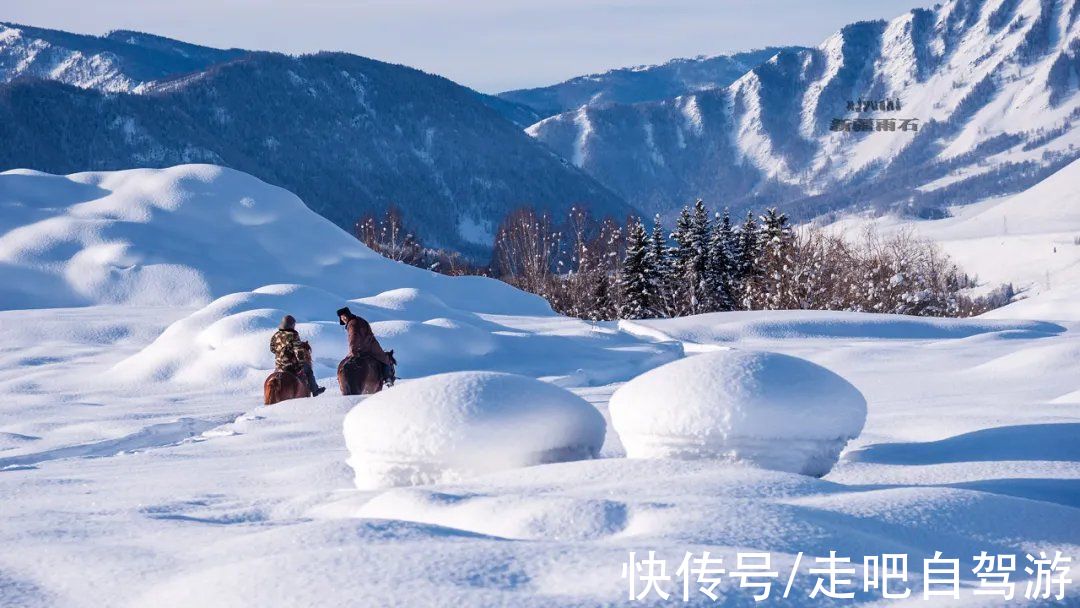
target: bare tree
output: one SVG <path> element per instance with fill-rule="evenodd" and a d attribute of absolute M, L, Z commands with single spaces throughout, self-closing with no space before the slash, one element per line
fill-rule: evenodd
<path fill-rule="evenodd" d="M 391 205 L 381 217 L 377 217 L 373 214 L 366 215 L 357 222 L 355 230 L 357 237 L 369 247 L 387 258 L 413 265 L 421 265 L 424 258 L 424 249 L 412 232 L 406 229 L 400 209 L 395 206 Z"/>
<path fill-rule="evenodd" d="M 509 214 L 499 227 L 494 247 L 493 262 L 497 276 L 523 289 L 546 297 L 550 293 L 554 266 L 562 235 L 553 228 L 550 216 L 545 213 L 538 214 L 532 208 L 521 208 Z"/>

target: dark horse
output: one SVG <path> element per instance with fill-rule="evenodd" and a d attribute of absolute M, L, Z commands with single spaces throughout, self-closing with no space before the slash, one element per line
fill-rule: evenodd
<path fill-rule="evenodd" d="M 395 375 L 396 361 L 392 350 L 386 353 L 391 362 L 388 378 L 383 376 L 383 365 L 371 355 L 349 355 L 338 364 L 338 381 L 343 395 L 373 394 L 380 391 L 385 383 L 391 387 L 396 379 Z"/>
<path fill-rule="evenodd" d="M 305 381 L 297 375 L 291 372 L 276 370 L 268 376 L 264 383 L 264 403 L 268 405 L 289 399 L 310 397 L 311 393 Z"/>

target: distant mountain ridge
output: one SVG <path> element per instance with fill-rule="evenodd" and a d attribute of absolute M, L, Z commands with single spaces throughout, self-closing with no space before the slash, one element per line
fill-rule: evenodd
<path fill-rule="evenodd" d="M 29 168 L 55 173 L 165 166 L 196 162 L 217 164 L 237 169 L 295 192 L 314 210 L 349 231 L 362 215 L 399 205 L 409 226 L 429 245 L 447 247 L 482 258 L 490 248 L 499 221 L 511 210 L 528 204 L 564 217 L 573 205 L 589 205 L 597 215 L 622 218 L 633 211 L 623 200 L 534 140 L 500 113 L 528 111 L 418 70 L 343 53 L 331 53 L 294 57 L 275 53 L 214 50 L 135 32 L 116 32 L 102 38 L 18 26 L 0 32 L 0 61 L 7 84 L 0 84 L 0 169 Z"/>
<path fill-rule="evenodd" d="M 750 70 L 782 50 L 795 51 L 803 47 L 769 47 L 745 52 L 704 57 L 674 59 L 662 64 L 613 69 L 602 73 L 580 76 L 549 86 L 509 91 L 498 94 L 500 98 L 533 108 L 543 118 L 587 105 L 622 104 L 657 101 L 695 92 L 726 87 Z"/>
<path fill-rule="evenodd" d="M 655 102 L 584 107 L 540 121 L 528 131 L 645 212 L 669 213 L 697 196 L 737 210 L 775 204 L 803 217 L 854 207 L 887 208 L 934 216 L 948 206 L 1023 190 L 1080 155 L 1080 130 L 1074 127 L 1080 113 L 1080 26 L 1077 0 L 951 0 L 933 9 L 917 9 L 893 20 L 852 23 L 812 50 L 781 51 L 725 88 Z M 875 131 L 832 132 L 834 119 L 918 119 L 919 132 L 881 132 Z M 848 101 L 901 98 L 902 111 L 858 114 L 847 109 Z"/>
<path fill-rule="evenodd" d="M 122 30 L 114 31 L 104 36 L 91 36 L 10 23 L 0 22 L 0 83 L 28 76 L 53 80 L 82 88 L 91 88 L 111 92 L 134 92 L 152 81 L 205 69 L 211 65 L 240 57 L 249 52 L 238 49 L 223 50 L 191 44 L 154 35 Z"/>

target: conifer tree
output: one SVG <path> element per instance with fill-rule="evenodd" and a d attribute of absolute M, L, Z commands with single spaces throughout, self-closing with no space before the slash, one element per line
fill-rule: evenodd
<path fill-rule="evenodd" d="M 711 301 L 714 290 L 708 270 L 709 262 L 710 223 L 707 210 L 703 201 L 699 199 L 695 204 L 693 213 L 690 220 L 686 241 L 688 247 L 686 256 L 683 262 L 683 279 L 687 288 L 688 301 L 687 306 L 689 314 L 696 314 L 710 310 Z"/>
<path fill-rule="evenodd" d="M 671 293 L 669 279 L 670 275 L 667 239 L 659 213 L 654 218 L 652 233 L 648 243 L 646 255 L 646 267 L 649 284 L 649 303 L 648 307 L 654 316 L 667 316 L 672 314 L 670 298 Z"/>
<path fill-rule="evenodd" d="M 603 273 L 593 273 L 594 283 L 592 290 L 591 305 L 586 317 L 592 320 L 608 320 L 616 318 L 616 308 L 611 296 L 610 283 L 609 277 Z"/>
<path fill-rule="evenodd" d="M 755 219 L 753 213 L 748 211 L 746 219 L 742 225 L 737 236 L 738 247 L 737 251 L 735 292 L 739 294 L 739 305 L 745 309 L 751 309 L 751 304 L 747 296 L 750 284 L 759 271 L 758 264 L 758 259 L 760 248 L 760 238 L 759 229 Z"/>
<path fill-rule="evenodd" d="M 732 227 L 729 212 L 725 209 L 723 216 L 718 216 L 714 224 L 709 245 L 709 265 L 710 285 L 713 292 L 713 310 L 728 311 L 735 308 L 735 296 L 733 292 L 736 258 L 736 236 Z"/>
<path fill-rule="evenodd" d="M 692 227 L 693 219 L 689 208 L 684 206 L 676 222 L 676 226 L 671 235 L 672 245 L 669 249 L 667 273 L 666 281 L 671 289 L 671 314 L 676 317 L 689 313 L 692 294 L 692 286 L 688 286 L 686 269 L 693 257 Z"/>
<path fill-rule="evenodd" d="M 626 250 L 618 285 L 620 300 L 619 317 L 627 319 L 639 319 L 651 317 L 650 304 L 648 261 L 648 239 L 644 225 L 637 219 L 629 228 L 626 240 Z"/>
<path fill-rule="evenodd" d="M 686 261 L 691 257 L 691 247 L 690 238 L 692 218 L 689 208 L 684 206 L 681 211 L 679 217 L 677 218 L 675 227 L 670 236 L 673 246 L 669 249 L 671 265 L 671 270 L 674 275 L 681 275 Z"/>
<path fill-rule="evenodd" d="M 761 218 L 762 226 L 758 265 L 760 271 L 750 283 L 750 299 L 754 308 L 769 310 L 774 310 L 794 307 L 795 291 L 792 280 L 794 234 L 788 222 L 787 216 L 770 207 Z"/>
<path fill-rule="evenodd" d="M 760 237 L 759 228 L 752 211 L 748 211 L 746 219 L 740 229 L 738 237 L 738 267 L 740 279 L 745 279 L 754 275 L 756 262 L 760 246 Z"/>

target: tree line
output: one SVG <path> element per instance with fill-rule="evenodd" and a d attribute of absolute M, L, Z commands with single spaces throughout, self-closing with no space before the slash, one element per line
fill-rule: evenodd
<path fill-rule="evenodd" d="M 884 237 L 868 229 L 857 240 L 814 227 L 793 227 L 785 215 L 772 208 L 734 222 L 727 211 L 713 212 L 701 200 L 683 209 L 669 231 L 658 216 L 648 223 L 635 216 L 620 224 L 611 219 L 594 220 L 585 209 L 576 208 L 561 222 L 530 208 L 520 208 L 504 218 L 496 233 L 491 263 L 476 265 L 454 253 L 424 247 L 405 229 L 400 211 L 391 209 L 381 217 L 368 216 L 357 223 L 357 236 L 373 249 L 390 258 L 450 275 L 475 274 L 494 277 L 547 299 L 558 313 L 593 320 L 673 317 L 719 311 L 805 309 L 869 312 L 948 317 L 972 316 L 1008 302 L 1014 296 L 1011 286 L 1003 286 L 987 296 L 970 295 L 976 283 L 932 243 L 916 238 L 909 232 Z"/>

